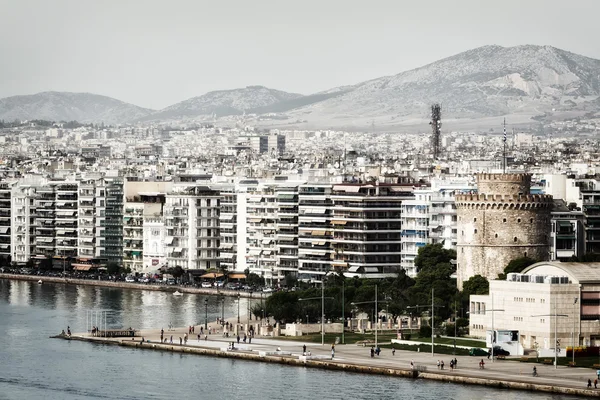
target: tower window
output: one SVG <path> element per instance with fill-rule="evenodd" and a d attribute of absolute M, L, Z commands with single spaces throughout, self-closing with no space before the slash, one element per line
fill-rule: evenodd
<path fill-rule="evenodd" d="M 530 221 L 530 223 L 533 223 L 533 218 L 531 218 Z"/>
<path fill-rule="evenodd" d="M 477 222 L 477 218 L 475 218 L 474 217 L 473 222 Z"/>
<path fill-rule="evenodd" d="M 498 238 L 498 234 L 496 232 L 495 237 L 496 238 Z"/>
<path fill-rule="evenodd" d="M 477 234 L 477 229 L 474 229 L 474 234 Z"/>
<path fill-rule="evenodd" d="M 464 236 L 464 231 L 461 231 L 462 236 Z"/>
<path fill-rule="evenodd" d="M 506 223 L 507 221 L 507 220 L 505 217 L 503 220 L 503 223 Z"/>
<path fill-rule="evenodd" d="M 518 218 L 517 221 L 519 224 L 521 222 L 521 218 Z"/>
<path fill-rule="evenodd" d="M 517 237 L 514 237 L 513 241 L 516 242 L 517 242 Z"/>

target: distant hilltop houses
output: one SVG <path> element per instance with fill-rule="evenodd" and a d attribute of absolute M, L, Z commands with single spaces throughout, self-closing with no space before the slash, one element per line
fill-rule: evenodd
<path fill-rule="evenodd" d="M 441 132 L 439 158 L 432 157 L 429 133 L 399 134 L 370 132 L 261 130 L 244 125 L 218 128 L 212 125 L 107 127 L 72 123 L 70 128 L 39 122 L 9 125 L 0 130 L 0 255 L 2 262 L 21 266 L 44 263 L 58 269 L 89 271 L 113 263 L 134 274 L 149 275 L 165 269 L 180 267 L 187 281 L 197 280 L 208 271 L 254 273 L 276 286 L 289 276 L 316 283 L 333 268 L 351 277 L 378 278 L 393 276 L 403 269 L 410 277 L 418 274 L 414 262 L 420 248 L 433 242 L 457 251 L 456 262 L 458 285 L 477 273 L 491 279 L 512 259 L 521 255 L 547 261 L 568 261 L 600 252 L 600 238 L 596 233 L 600 195 L 597 139 L 582 132 L 544 133 L 525 131 L 503 133 Z"/>

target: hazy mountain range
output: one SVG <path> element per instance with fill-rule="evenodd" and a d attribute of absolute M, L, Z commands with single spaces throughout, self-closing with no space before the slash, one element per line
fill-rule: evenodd
<path fill-rule="evenodd" d="M 430 103 L 442 102 L 444 125 L 476 125 L 494 120 L 496 125 L 499 116 L 508 116 L 515 123 L 525 123 L 534 117 L 571 116 L 600 111 L 600 61 L 549 46 L 526 45 L 513 47 L 485 46 L 461 53 L 409 71 L 311 95 L 300 95 L 257 86 L 212 92 L 180 102 L 158 111 L 142 108 L 107 97 L 83 93 L 46 92 L 28 96 L 17 96 L 0 99 L 0 120 L 26 119 L 75 120 L 82 122 L 131 123 L 143 121 L 208 120 L 243 114 L 256 115 L 254 123 L 270 126 L 308 128 L 390 129 L 427 123 Z"/>

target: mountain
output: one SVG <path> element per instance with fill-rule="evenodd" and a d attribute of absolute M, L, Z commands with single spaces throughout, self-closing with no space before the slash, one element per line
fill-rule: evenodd
<path fill-rule="evenodd" d="M 188 119 L 198 118 L 215 115 L 218 117 L 233 115 L 240 115 L 246 112 L 251 112 L 256 109 L 265 109 L 270 106 L 303 97 L 299 94 L 286 92 L 267 88 L 263 86 L 247 86 L 249 87 L 239 89 L 215 91 L 183 101 L 156 112 L 142 119 L 145 120 Z"/>
<path fill-rule="evenodd" d="M 143 108 L 108 97 L 89 93 L 53 92 L 43 92 L 38 94 L 15 96 L 0 99 L 0 119 L 11 121 L 17 119 L 24 120 L 39 119 L 55 121 L 70 121 L 75 120 L 82 123 L 98 123 L 103 122 L 109 124 L 123 123 L 140 118 L 152 112 L 152 110 Z"/>
<path fill-rule="evenodd" d="M 600 60 L 592 59 L 549 46 L 524 45 L 514 47 L 484 46 L 449 57 L 416 69 L 327 92 L 331 97 L 285 112 L 288 121 L 275 123 L 282 125 L 287 124 L 303 127 L 350 127 L 366 129 L 376 125 L 382 128 L 405 125 L 427 124 L 430 105 L 437 102 L 442 104 L 443 120 L 451 124 L 483 120 L 490 124 L 490 117 L 510 116 L 515 121 L 530 121 L 534 117 L 550 113 L 598 111 L 600 91 Z"/>

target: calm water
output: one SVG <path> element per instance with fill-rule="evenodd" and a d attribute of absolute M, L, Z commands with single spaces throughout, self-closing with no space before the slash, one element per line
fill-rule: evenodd
<path fill-rule="evenodd" d="M 70 325 L 74 332 L 86 330 L 86 310 L 97 309 L 114 310 L 107 318 L 108 327 L 131 326 L 137 328 L 167 327 L 170 322 L 179 327 L 204 322 L 204 296 L 187 294 L 179 297 L 157 292 L 51 284 L 40 285 L 30 282 L 0 280 L 0 399 L 80 399 L 95 398 L 118 399 L 185 399 L 195 397 L 202 399 L 313 399 L 317 396 L 322 399 L 391 399 L 404 398 L 430 400 L 451 399 L 561 399 L 565 397 L 523 392 L 494 390 L 487 388 L 319 370 L 237 360 L 156 352 L 48 338 Z M 225 300 L 225 317 L 237 316 L 237 299 L 230 298 Z M 221 314 L 221 307 L 214 297 L 209 297 L 209 321 Z M 245 314 L 248 305 L 245 299 L 241 299 L 240 312 Z"/>

